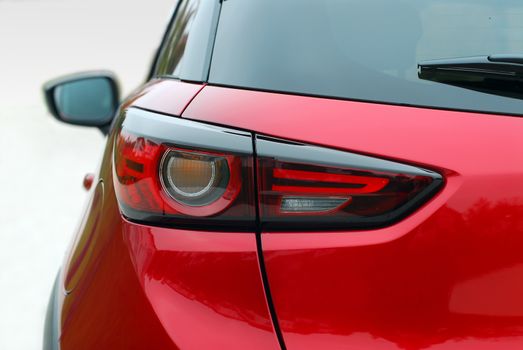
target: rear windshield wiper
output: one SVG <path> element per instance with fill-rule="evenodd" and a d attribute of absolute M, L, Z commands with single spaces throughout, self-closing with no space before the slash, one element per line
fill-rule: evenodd
<path fill-rule="evenodd" d="M 523 98 L 523 55 L 516 55 L 500 54 L 496 55 L 441 59 L 418 62 L 418 75 L 420 79 L 428 80 L 462 87 L 488 93 L 520 98 Z"/>

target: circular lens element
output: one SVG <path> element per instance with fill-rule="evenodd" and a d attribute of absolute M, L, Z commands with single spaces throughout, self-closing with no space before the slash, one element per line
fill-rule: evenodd
<path fill-rule="evenodd" d="M 168 178 L 169 184 L 175 192 L 184 197 L 198 197 L 207 193 L 213 184 L 216 177 L 216 164 L 212 161 L 208 161 L 197 159 L 190 159 L 178 157 L 171 157 L 168 162 L 167 166 L 168 170 Z"/>
<path fill-rule="evenodd" d="M 161 165 L 161 177 L 164 188 L 170 197 L 183 204 L 191 206 L 205 206 L 215 201 L 221 197 L 227 187 L 229 179 L 229 167 L 225 158 L 205 154 L 188 152 L 174 150 L 170 150 L 164 156 Z"/>

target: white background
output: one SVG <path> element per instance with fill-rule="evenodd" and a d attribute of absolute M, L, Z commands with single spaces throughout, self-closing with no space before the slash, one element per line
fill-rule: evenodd
<path fill-rule="evenodd" d="M 41 349 L 44 314 L 54 278 L 81 214 L 86 197 L 82 184 L 83 175 L 97 170 L 105 138 L 96 129 L 68 126 L 55 121 L 45 110 L 41 92 L 41 84 L 51 78 L 72 72 L 91 69 L 111 69 L 119 76 L 124 93 L 138 87 L 145 78 L 149 65 L 175 4 L 175 0 L 0 0 L 0 350 Z"/>

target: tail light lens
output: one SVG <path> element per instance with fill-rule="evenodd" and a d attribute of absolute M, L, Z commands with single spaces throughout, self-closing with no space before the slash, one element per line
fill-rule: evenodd
<path fill-rule="evenodd" d="M 136 109 L 128 109 L 115 141 L 114 176 L 116 193 L 122 213 L 131 220 L 164 226 L 195 227 L 213 230 L 254 230 L 261 225 L 263 230 L 310 230 L 374 228 L 391 224 L 413 211 L 426 201 L 441 187 L 443 180 L 439 174 L 428 170 L 366 156 L 259 136 L 255 138 L 256 148 L 257 185 L 255 181 L 253 139 L 250 133 L 217 127 L 177 118 L 164 116 Z"/>
<path fill-rule="evenodd" d="M 163 225 L 185 226 L 218 229 L 233 226 L 239 230 L 252 230 L 255 225 L 255 209 L 253 170 L 252 143 L 250 134 L 205 125 L 177 118 L 163 116 L 139 110 L 129 109 L 115 143 L 115 155 L 114 168 L 115 187 L 122 213 L 131 220 Z"/>
<path fill-rule="evenodd" d="M 442 177 L 437 173 L 420 168 L 356 154 L 258 136 L 256 141 L 258 158 L 260 219 L 265 230 L 310 229 L 375 228 L 393 223 L 416 209 L 436 192 L 442 184 Z"/>
<path fill-rule="evenodd" d="M 224 210 L 232 204 L 241 190 L 241 160 L 237 157 L 229 155 L 169 148 L 163 152 L 162 160 L 160 164 L 160 178 L 163 190 L 169 195 L 181 212 L 185 212 L 189 215 L 194 215 L 198 210 L 200 215 L 205 216 L 216 214 Z"/>

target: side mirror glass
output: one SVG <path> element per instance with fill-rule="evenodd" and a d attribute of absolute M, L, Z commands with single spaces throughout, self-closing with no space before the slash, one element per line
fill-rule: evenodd
<path fill-rule="evenodd" d="M 95 126 L 101 128 L 103 132 L 110 124 L 116 112 L 119 102 L 119 96 L 117 84 L 112 74 L 108 72 L 89 72 L 77 74 L 69 75 L 49 82 L 44 85 L 44 91 L 48 108 L 52 115 L 61 121 L 71 124 L 89 126 Z"/>

